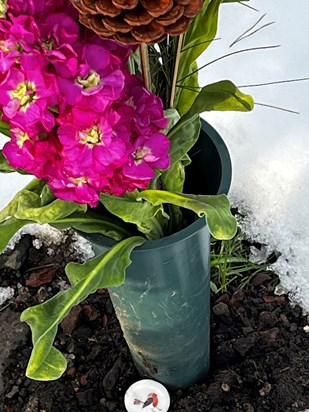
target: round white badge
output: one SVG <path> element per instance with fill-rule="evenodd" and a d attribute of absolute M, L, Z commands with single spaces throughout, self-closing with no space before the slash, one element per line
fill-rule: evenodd
<path fill-rule="evenodd" d="M 127 412 L 144 412 L 168 412 L 170 404 L 170 399 L 169 394 L 166 388 L 161 384 L 155 381 L 147 379 L 145 379 L 136 382 L 126 391 L 124 401 Z"/>

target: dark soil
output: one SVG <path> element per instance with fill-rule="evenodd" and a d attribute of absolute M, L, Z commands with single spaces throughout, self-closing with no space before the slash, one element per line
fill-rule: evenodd
<path fill-rule="evenodd" d="M 37 382 L 25 378 L 25 370 L 31 350 L 31 337 L 27 325 L 19 322 L 20 312 L 29 306 L 43 301 L 57 292 L 63 286 L 65 278 L 63 269 L 66 262 L 72 259 L 66 244 L 49 256 L 44 246 L 38 250 L 33 247 L 31 237 L 26 235 L 11 254 L 0 257 L 0 287 L 15 287 L 15 295 L 8 306 L 1 309 L 0 316 L 1 350 L 0 363 L 0 411 L 11 412 L 104 412 L 125 412 L 123 401 L 125 391 L 134 382 L 140 378 L 133 364 L 106 289 L 91 296 L 74 310 L 59 328 L 55 344 L 68 358 L 68 369 L 62 378 L 53 382 Z M 193 411 L 230 412 L 287 412 L 302 411 L 309 408 L 309 333 L 305 332 L 308 321 L 298 306 L 292 306 L 286 296 L 274 296 L 274 280 L 267 275 L 261 274 L 253 279 L 246 290 L 234 288 L 228 294 L 212 296 L 212 361 L 210 375 L 199 385 L 171 394 L 171 412 Z"/>

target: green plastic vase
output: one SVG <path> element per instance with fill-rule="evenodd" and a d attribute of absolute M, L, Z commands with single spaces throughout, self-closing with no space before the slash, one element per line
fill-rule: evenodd
<path fill-rule="evenodd" d="M 134 361 L 142 377 L 149 377 L 161 382 L 170 389 L 186 388 L 202 379 L 208 373 L 210 350 L 209 336 L 210 330 L 210 235 L 204 219 L 200 218 L 184 229 L 170 236 L 154 241 L 148 241 L 142 246 L 134 250 L 131 256 L 132 263 L 127 270 L 125 282 L 121 286 L 109 288 L 110 296 Z M 231 180 L 231 162 L 227 148 L 218 133 L 206 122 L 202 120 L 202 128 L 199 140 L 190 153 L 192 162 L 186 171 L 186 193 L 205 194 L 227 194 Z M 101 253 L 113 244 L 110 240 L 99 235 L 91 235 L 91 240 L 96 253 Z"/>

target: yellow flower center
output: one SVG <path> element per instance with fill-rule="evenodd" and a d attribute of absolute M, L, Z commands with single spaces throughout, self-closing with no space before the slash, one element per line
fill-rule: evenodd
<path fill-rule="evenodd" d="M 37 98 L 36 95 L 36 88 L 34 83 L 29 81 L 25 81 L 23 82 L 18 84 L 15 90 L 14 90 L 10 92 L 10 96 L 13 98 L 17 98 L 20 102 L 20 107 L 22 110 L 26 110 L 33 101 Z"/>
<path fill-rule="evenodd" d="M 54 49 L 56 45 L 55 40 L 53 39 L 49 40 L 47 40 L 42 43 L 42 45 L 46 50 L 50 51 Z"/>
<path fill-rule="evenodd" d="M 151 152 L 151 150 L 145 146 L 137 149 L 134 153 L 135 162 L 136 164 L 140 164 L 146 155 L 150 154 Z"/>
<path fill-rule="evenodd" d="M 92 70 L 90 70 L 88 75 L 87 76 L 83 78 L 79 76 L 76 79 L 77 84 L 81 86 L 84 89 L 90 89 L 99 85 L 101 80 L 100 75 L 96 72 Z"/>
<path fill-rule="evenodd" d="M 99 126 L 93 126 L 92 128 L 79 132 L 79 134 L 80 142 L 89 146 L 92 147 L 97 144 L 103 144 L 102 137 L 103 137 L 103 133 L 100 128 Z"/>
<path fill-rule="evenodd" d="M 23 146 L 25 141 L 29 140 L 30 138 L 27 132 L 25 132 L 21 130 L 18 133 L 16 142 L 19 148 L 21 149 Z"/>
<path fill-rule="evenodd" d="M 0 43 L 0 49 L 5 52 L 10 52 L 10 51 L 7 47 L 4 40 L 1 40 Z M 1 17 L 1 11 L 0 13 L 0 19 Z"/>
<path fill-rule="evenodd" d="M 6 5 L 7 1 L 5 0 L 3 1 L 1 1 L 0 4 L 0 18 L 4 18 L 7 10 L 7 3 Z"/>
<path fill-rule="evenodd" d="M 77 186 L 81 186 L 85 183 L 88 183 L 88 181 L 87 177 L 83 177 L 75 178 L 71 177 L 70 180 Z"/>

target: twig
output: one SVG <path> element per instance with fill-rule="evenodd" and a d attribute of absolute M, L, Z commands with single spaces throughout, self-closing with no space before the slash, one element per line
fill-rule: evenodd
<path fill-rule="evenodd" d="M 183 34 L 181 34 L 178 38 L 177 49 L 176 53 L 174 66 L 173 71 L 173 76 L 171 88 L 170 99 L 170 108 L 173 108 L 174 104 L 175 94 L 176 90 L 176 86 L 178 74 L 179 65 L 181 49 L 182 49 L 183 38 Z"/>
<path fill-rule="evenodd" d="M 151 87 L 150 64 L 149 66 L 148 44 L 142 43 L 140 46 L 141 61 L 143 80 L 144 86 L 146 89 L 150 91 Z"/>

